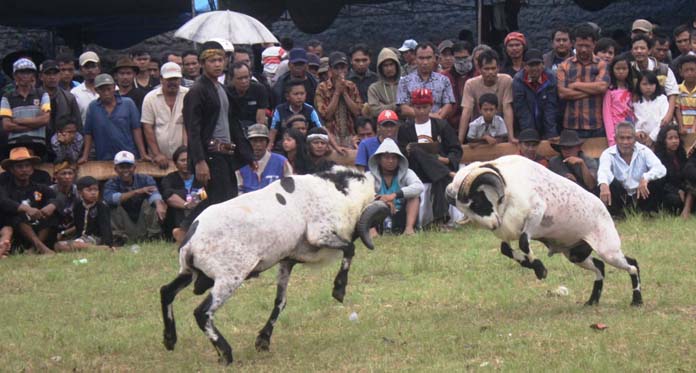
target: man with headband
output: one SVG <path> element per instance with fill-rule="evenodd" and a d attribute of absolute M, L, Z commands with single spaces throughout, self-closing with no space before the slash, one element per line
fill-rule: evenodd
<path fill-rule="evenodd" d="M 234 171 L 246 165 L 256 169 L 256 165 L 251 147 L 237 119 L 239 109 L 225 87 L 218 82 L 218 77 L 223 74 L 225 54 L 222 46 L 216 42 L 206 42 L 202 46 L 199 58 L 203 74 L 190 89 L 184 99 L 183 118 L 188 136 L 188 153 L 190 166 L 195 173 L 195 178 L 205 185 L 208 197 L 207 202 L 199 205 L 192 215 L 191 221 L 208 205 L 222 202 L 237 196 L 237 182 Z"/>

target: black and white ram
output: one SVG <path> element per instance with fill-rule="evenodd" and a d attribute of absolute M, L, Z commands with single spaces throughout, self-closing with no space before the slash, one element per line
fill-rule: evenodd
<path fill-rule="evenodd" d="M 181 245 L 179 254 L 180 268 L 179 275 L 171 282 L 160 289 L 164 326 L 164 346 L 172 351 L 177 339 L 172 303 L 177 293 L 194 281 L 194 294 L 202 294 L 211 287 L 210 293 L 194 312 L 197 323 L 213 344 L 222 362 L 228 364 L 233 361 L 232 348 L 213 324 L 213 315 L 245 280 L 279 264 L 277 291 L 274 307 L 268 321 L 260 331 L 255 344 L 258 351 L 268 350 L 274 325 L 286 303 L 286 289 L 293 266 L 298 263 L 320 263 L 343 256 L 341 267 L 334 281 L 333 297 L 342 302 L 345 294 L 348 273 L 355 248 L 353 242 L 358 236 L 369 249 L 374 249 L 368 227 L 383 221 L 390 209 L 386 203 L 374 200 L 374 181 L 372 177 L 351 169 L 336 166 L 330 170 L 319 174 L 287 177 L 273 183 L 264 189 L 209 207 L 194 221 Z"/>
<path fill-rule="evenodd" d="M 546 278 L 547 271 L 542 262 L 535 258 L 529 246 L 529 240 L 541 241 L 549 250 L 549 254 L 562 253 L 574 264 L 594 272 L 596 276 L 591 296 L 585 304 L 592 305 L 599 303 L 605 275 L 603 260 L 616 267 L 628 271 L 632 282 L 632 306 L 642 305 L 639 268 L 636 259 L 624 256 L 621 250 L 621 240 L 610 215 L 600 199 L 569 180 L 524 157 L 513 155 L 502 157 L 490 162 L 475 162 L 459 170 L 446 191 L 448 200 L 473 221 L 490 230 L 501 240 L 501 253 L 517 261 L 523 266 L 534 270 L 538 279 Z M 519 251 L 512 248 L 510 242 L 515 240 L 519 241 Z M 593 249 L 602 260 L 590 256 Z"/>

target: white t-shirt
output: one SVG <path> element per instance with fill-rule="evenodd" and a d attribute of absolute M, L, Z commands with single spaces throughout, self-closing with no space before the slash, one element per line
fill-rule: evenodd
<path fill-rule="evenodd" d="M 418 143 L 430 143 L 434 142 L 432 135 L 432 128 L 431 121 L 429 120 L 422 124 L 415 124 L 415 128 L 418 140 Z"/>
<path fill-rule="evenodd" d="M 659 95 L 655 100 L 649 101 L 646 100 L 633 102 L 634 113 L 636 118 L 635 127 L 636 132 L 644 132 L 652 137 L 653 132 L 655 137 L 659 131 L 661 121 L 667 113 L 669 107 L 668 98 L 664 95 Z"/>

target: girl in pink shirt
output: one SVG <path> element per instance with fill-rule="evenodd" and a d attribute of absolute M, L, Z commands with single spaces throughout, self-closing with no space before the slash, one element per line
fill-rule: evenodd
<path fill-rule="evenodd" d="M 606 92 L 603 103 L 603 119 L 608 143 L 609 147 L 615 144 L 614 134 L 616 124 L 623 121 L 634 123 L 635 119 L 632 104 L 633 81 L 632 72 L 627 57 L 616 57 L 610 65 L 609 70 L 611 81 L 609 89 Z"/>

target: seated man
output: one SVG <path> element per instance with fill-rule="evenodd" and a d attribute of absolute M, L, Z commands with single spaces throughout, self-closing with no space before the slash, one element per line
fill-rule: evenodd
<path fill-rule="evenodd" d="M 114 246 L 120 246 L 127 241 L 137 241 L 152 238 L 159 238 L 161 231 L 159 221 L 163 221 L 166 215 L 167 206 L 158 190 L 154 179 L 147 175 L 135 173 L 135 156 L 127 151 L 119 151 L 114 158 L 115 169 L 117 176 L 107 181 L 104 187 L 104 200 L 111 208 L 111 225 L 114 238 Z"/>
<path fill-rule="evenodd" d="M 406 153 L 410 167 L 423 182 L 431 184 L 425 188 L 425 194 L 421 197 L 420 220 L 420 226 L 428 225 L 432 213 L 432 221 L 444 228 L 448 215 L 449 206 L 445 196 L 445 188 L 452 178 L 459 165 L 462 155 L 462 149 L 454 131 L 446 120 L 430 117 L 433 103 L 432 94 L 429 89 L 421 88 L 413 90 L 411 97 L 411 106 L 415 114 L 414 120 L 410 120 L 400 127 L 398 133 L 398 143 L 401 150 Z M 429 198 L 424 197 L 430 192 Z"/>
<path fill-rule="evenodd" d="M 419 197 L 424 188 L 422 183 L 413 171 L 408 168 L 408 162 L 392 139 L 387 138 L 379 146 L 375 154 L 370 157 L 369 164 L 369 171 L 375 178 L 375 191 L 377 200 L 381 200 L 389 204 L 392 210 L 391 219 L 391 231 L 398 234 L 403 232 L 407 236 L 415 233 L 414 228 L 417 221 L 420 201 Z"/>
<path fill-rule="evenodd" d="M 542 156 L 537 152 L 540 141 L 540 137 L 538 132 L 534 129 L 530 128 L 521 131 L 518 137 L 519 145 L 519 155 L 520 155 L 536 162 L 544 166 L 544 167 L 548 167 L 549 163 L 547 159 Z"/>
<path fill-rule="evenodd" d="M 600 198 L 607 206 L 612 216 L 620 217 L 624 216 L 624 207 L 636 207 L 642 211 L 651 212 L 656 211 L 658 204 L 655 183 L 650 182 L 660 179 L 666 175 L 666 169 L 657 156 L 647 147 L 636 142 L 636 134 L 633 125 L 627 122 L 620 122 L 615 129 L 615 136 L 616 144 L 604 150 L 600 158 L 597 178 L 600 190 Z"/>
<path fill-rule="evenodd" d="M 269 130 L 264 124 L 255 124 L 248 127 L 248 133 L 247 137 L 252 147 L 253 153 L 258 165 L 258 169 L 253 170 L 248 164 L 236 171 L 237 175 L 238 189 L 240 194 L 254 191 L 263 188 L 276 180 L 293 174 L 293 168 L 285 157 L 279 154 L 268 151 L 269 139 Z"/>
<path fill-rule="evenodd" d="M 359 143 L 354 165 L 361 171 L 366 171 L 370 157 L 374 154 L 382 142 L 387 138 L 396 139 L 399 126 L 399 119 L 396 113 L 391 110 L 384 110 L 379 115 L 377 121 L 377 136 L 371 137 L 363 140 Z"/>
<path fill-rule="evenodd" d="M 598 162 L 594 159 L 583 154 L 581 147 L 583 142 L 574 130 L 562 130 L 559 143 L 550 145 L 561 154 L 550 159 L 548 168 L 554 172 L 569 179 L 588 191 L 592 193 L 596 193 Z"/>
<path fill-rule="evenodd" d="M 34 171 L 34 165 L 39 163 L 39 158 L 30 154 L 27 148 L 23 147 L 12 148 L 9 158 L 4 160 L 1 165 L 4 169 L 8 170 L 11 176 L 10 180 L 1 186 L 0 211 L 5 217 L 10 219 L 14 231 L 18 232 L 19 244 L 23 247 L 29 247 L 41 254 L 53 254 L 51 241 L 55 238 L 58 221 L 56 211 L 63 206 L 62 200 L 48 185 L 36 183 L 31 177 Z"/>

